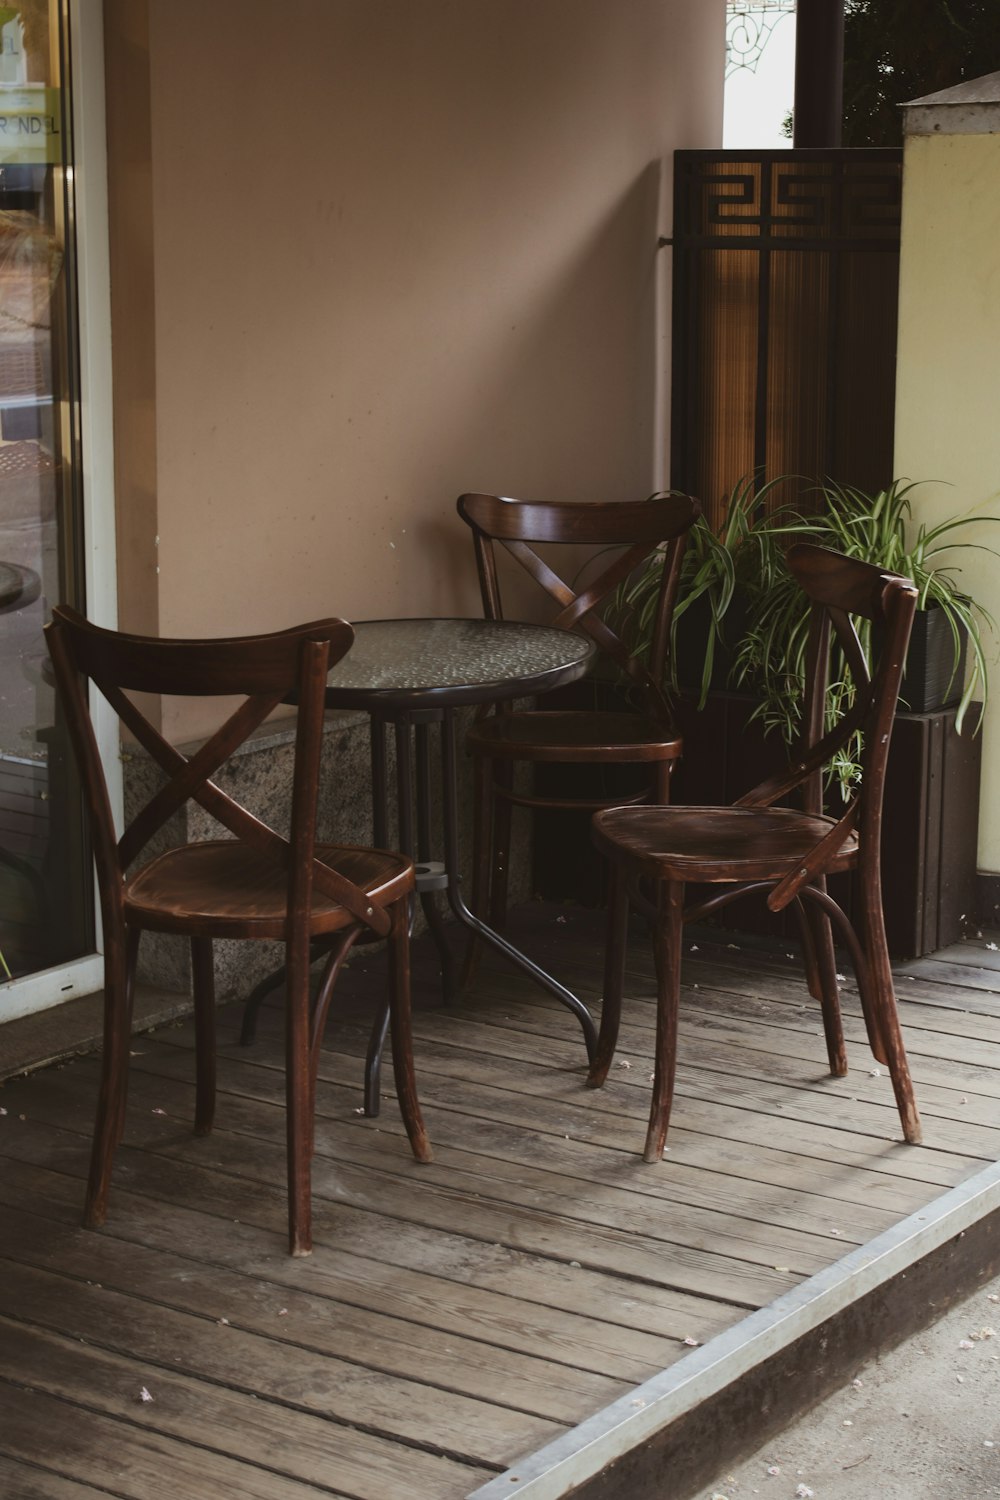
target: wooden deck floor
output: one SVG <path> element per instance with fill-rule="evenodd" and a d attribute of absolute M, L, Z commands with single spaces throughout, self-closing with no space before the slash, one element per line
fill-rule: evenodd
<path fill-rule="evenodd" d="M 235 1010 L 222 1010 L 219 1123 L 211 1139 L 192 1139 L 191 1028 L 182 1022 L 135 1041 L 128 1129 L 105 1233 L 78 1228 L 97 1070 L 93 1057 L 7 1082 L 0 1091 L 0 1494 L 7 1500 L 163 1500 L 299 1500 L 309 1496 L 459 1500 L 710 1340 L 1000 1158 L 1000 953 L 975 942 L 903 968 L 897 984 L 927 1144 L 902 1146 L 888 1079 L 866 1053 L 853 987 L 845 995 L 851 1076 L 829 1079 L 818 1015 L 790 957 L 727 944 L 725 934 L 686 951 L 679 1084 L 667 1156 L 654 1168 L 639 1160 L 649 1096 L 653 987 L 646 943 L 635 942 L 619 1063 L 603 1092 L 583 1089 L 583 1044 L 572 1018 L 507 968 L 485 966 L 467 1003 L 446 1012 L 436 1003 L 428 953 L 418 944 L 417 1074 L 436 1158 L 427 1168 L 411 1161 L 391 1096 L 379 1121 L 359 1115 L 364 990 L 378 980 L 378 959 L 358 960 L 342 981 L 349 1014 L 331 1027 L 319 1085 L 315 1255 L 300 1262 L 286 1257 L 280 1014 L 265 1011 L 258 1042 L 248 1051 L 233 1045 Z M 594 998 L 602 934 L 594 913 L 533 906 L 517 914 L 517 938 L 585 996 Z"/>

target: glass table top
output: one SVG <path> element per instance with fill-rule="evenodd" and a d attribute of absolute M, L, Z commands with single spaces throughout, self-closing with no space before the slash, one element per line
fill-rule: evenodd
<path fill-rule="evenodd" d="M 596 650 L 588 639 L 560 629 L 519 622 L 432 618 L 354 622 L 355 640 L 349 652 L 328 675 L 327 707 L 365 707 L 378 700 L 416 708 L 488 701 L 552 688 L 584 675 Z"/>

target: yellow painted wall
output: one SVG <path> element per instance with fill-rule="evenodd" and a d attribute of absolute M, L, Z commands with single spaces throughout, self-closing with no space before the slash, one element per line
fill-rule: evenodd
<path fill-rule="evenodd" d="M 941 482 L 924 486 L 916 493 L 915 513 L 928 523 L 977 509 L 1000 515 L 1000 135 L 940 135 L 910 137 L 905 146 L 895 457 L 895 475 Z M 993 669 L 985 733 L 979 852 L 979 869 L 1000 872 L 1000 671 L 1000 643 L 987 633 L 987 653 Z M 963 586 L 1000 619 L 1000 559 L 983 552 L 954 553 Z M 1000 550 L 1000 526 L 981 525 L 967 539 L 990 542 Z"/>
<path fill-rule="evenodd" d="M 453 512 L 456 495 L 469 488 L 554 500 L 641 498 L 654 486 L 656 240 L 671 218 L 659 192 L 659 161 L 680 147 L 716 145 L 721 138 L 725 4 L 716 0 L 284 0 L 106 0 L 109 70 L 127 69 L 133 91 L 112 117 L 112 150 L 130 161 L 148 140 L 148 241 L 134 221 L 142 207 L 124 185 L 111 214 L 145 250 L 149 275 L 117 284 L 115 348 L 143 381 L 117 383 L 122 625 L 156 616 L 161 634 L 241 632 L 338 612 L 354 618 L 479 612 L 469 538 Z M 196 731 L 192 706 L 164 724 L 176 739 Z M 147 471 L 155 447 L 155 528 Z M 134 80 L 149 75 L 145 109 Z M 149 14 L 144 50 L 136 10 Z"/>

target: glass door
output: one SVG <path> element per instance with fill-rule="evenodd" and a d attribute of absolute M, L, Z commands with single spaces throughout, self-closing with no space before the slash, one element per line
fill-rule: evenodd
<path fill-rule="evenodd" d="M 96 945 L 90 853 L 85 841 L 79 785 L 52 685 L 42 630 L 54 602 L 86 608 L 79 334 L 70 18 L 63 0 L 23 0 L 17 5 L 0 5 L 0 1021 L 62 998 L 79 984 L 71 977 L 73 962 L 93 953 Z M 48 982 L 24 985 L 29 976 L 45 976 Z"/>

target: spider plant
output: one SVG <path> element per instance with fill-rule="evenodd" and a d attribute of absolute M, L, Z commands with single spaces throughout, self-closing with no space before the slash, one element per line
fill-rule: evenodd
<path fill-rule="evenodd" d="M 972 513 L 933 525 L 913 524 L 911 496 L 916 484 L 899 480 L 873 495 L 850 486 L 828 483 L 813 491 L 818 503 L 800 510 L 789 503 L 767 514 L 768 492 L 793 476 L 779 476 L 764 484 L 749 475 L 734 488 L 717 531 L 701 516 L 689 532 L 672 626 L 669 688 L 677 693 L 678 625 L 699 601 L 708 606 L 701 651 L 698 708 L 705 706 L 720 645 L 735 647 L 730 679 L 761 699 L 754 715 L 793 748 L 800 732 L 809 606 L 784 563 L 785 550 L 795 541 L 811 541 L 911 578 L 918 587 L 918 609 L 941 609 L 953 642 L 952 680 L 960 669 L 964 639 L 968 641 L 972 664 L 959 698 L 955 727 L 961 730 L 969 706 L 978 695 L 985 706 L 987 684 L 981 625 L 995 629 L 993 618 L 958 586 L 953 555 L 965 547 L 994 551 L 981 542 L 959 539 L 963 528 L 1000 518 Z M 648 640 L 660 576 L 660 559 L 655 556 L 620 588 L 612 606 L 618 625 L 635 645 Z M 834 654 L 826 706 L 830 725 L 853 703 L 854 689 L 841 658 Z M 860 741 L 842 753 L 831 774 L 846 793 L 859 774 Z M 737 634 L 726 614 L 740 594 L 747 607 L 736 641 L 726 638 Z M 870 625 L 858 620 L 858 634 L 870 660 Z"/>
<path fill-rule="evenodd" d="M 953 576 L 954 563 L 942 563 L 942 555 L 966 548 L 994 551 L 983 543 L 955 539 L 955 533 L 982 520 L 1000 520 L 973 514 L 913 528 L 910 496 L 916 485 L 898 480 L 873 496 L 851 487 L 829 483 L 819 488 L 820 505 L 813 513 L 801 514 L 787 508 L 754 530 L 756 570 L 748 582 L 751 595 L 749 621 L 738 647 L 734 673 L 738 680 L 762 696 L 757 712 L 767 729 L 777 729 L 790 746 L 798 735 L 805 671 L 808 605 L 783 564 L 784 551 L 793 541 L 810 540 L 912 579 L 918 589 L 918 609 L 939 608 L 948 624 L 953 644 L 952 681 L 959 669 L 964 637 L 968 640 L 972 664 L 955 713 L 959 731 L 977 691 L 985 704 L 987 681 L 980 622 L 995 628 L 993 618 L 962 591 Z M 827 720 L 831 724 L 850 708 L 855 693 L 838 652 L 834 654 L 827 703 Z M 844 751 L 833 772 L 845 793 L 860 774 L 855 751 Z M 870 658 L 871 628 L 867 621 L 856 622 L 864 653 Z"/>
<path fill-rule="evenodd" d="M 672 622 L 669 658 L 670 690 L 678 692 L 678 627 L 689 610 L 700 602 L 707 607 L 706 634 L 698 649 L 702 651 L 698 706 L 703 709 L 710 689 L 719 645 L 727 646 L 725 618 L 739 587 L 758 574 L 765 559 L 757 537 L 757 529 L 765 512 L 767 494 L 780 479 L 760 485 L 752 475 L 739 482 L 728 499 L 720 527 L 716 531 L 702 513 L 688 533 Z M 619 589 L 611 607 L 614 616 L 633 644 L 649 644 L 660 581 L 662 558 L 656 554 Z"/>

